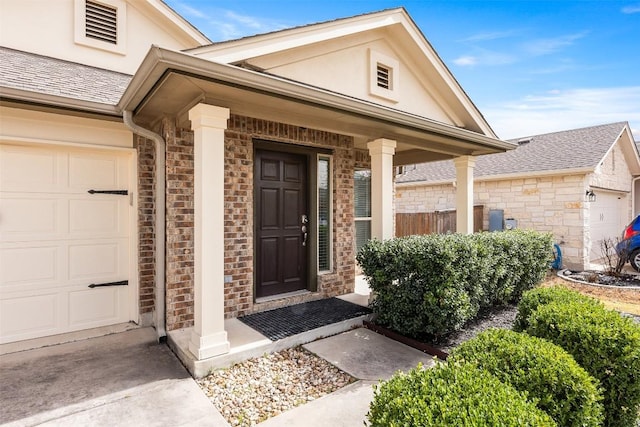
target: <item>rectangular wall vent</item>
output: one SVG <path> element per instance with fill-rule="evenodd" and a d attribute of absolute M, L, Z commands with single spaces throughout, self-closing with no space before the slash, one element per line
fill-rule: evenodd
<path fill-rule="evenodd" d="M 378 64 L 377 67 L 377 86 L 386 89 L 391 90 L 391 69 L 382 65 Z"/>
<path fill-rule="evenodd" d="M 88 0 L 86 2 L 86 18 L 85 22 L 86 36 L 87 37 L 113 44 L 117 44 L 117 9 L 113 7 L 108 6 Z"/>

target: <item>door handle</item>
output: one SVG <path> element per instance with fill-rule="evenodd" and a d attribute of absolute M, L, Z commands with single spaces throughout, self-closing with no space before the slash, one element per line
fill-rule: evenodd
<path fill-rule="evenodd" d="M 306 246 L 307 241 L 308 237 L 308 234 L 306 225 L 302 225 L 301 230 L 303 234 L 303 239 L 302 246 Z"/>

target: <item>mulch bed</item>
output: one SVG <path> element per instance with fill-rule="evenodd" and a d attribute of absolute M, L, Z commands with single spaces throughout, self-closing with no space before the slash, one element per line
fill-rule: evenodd
<path fill-rule="evenodd" d="M 635 274 L 622 273 L 616 274 L 608 274 L 601 271 L 596 271 L 592 270 L 582 271 L 565 270 L 560 273 L 561 277 L 580 281 L 589 284 L 612 286 L 627 287 L 631 286 L 636 287 L 640 287 L 640 276 Z"/>

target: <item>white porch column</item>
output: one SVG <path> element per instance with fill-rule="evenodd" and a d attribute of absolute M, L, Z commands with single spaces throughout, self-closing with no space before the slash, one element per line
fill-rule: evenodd
<path fill-rule="evenodd" d="M 194 299 L 194 327 L 188 349 L 200 360 L 229 352 L 230 346 L 224 326 L 224 133 L 230 113 L 229 109 L 200 103 L 188 111 L 194 135 Z"/>
<path fill-rule="evenodd" d="M 454 163 L 456 170 L 457 189 L 456 192 L 456 210 L 457 232 L 464 234 L 472 234 L 474 229 L 473 218 L 473 206 L 474 192 L 473 171 L 475 166 L 476 158 L 472 156 L 462 156 L 454 159 Z"/>
<path fill-rule="evenodd" d="M 372 195 L 371 216 L 371 237 L 383 240 L 393 238 L 395 234 L 393 212 L 393 157 L 395 153 L 396 141 L 387 139 L 378 139 L 368 143 L 367 145 L 371 159 L 371 191 Z"/>

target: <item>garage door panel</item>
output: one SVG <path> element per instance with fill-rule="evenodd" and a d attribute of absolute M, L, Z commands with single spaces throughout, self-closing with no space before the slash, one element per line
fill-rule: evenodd
<path fill-rule="evenodd" d="M 85 189 L 85 187 L 99 187 L 97 189 L 117 189 L 118 182 L 119 162 L 117 157 L 71 155 L 69 159 L 69 187 L 75 189 Z"/>
<path fill-rule="evenodd" d="M 0 188 L 4 191 L 30 191 L 39 192 L 55 190 L 60 184 L 59 176 L 60 158 L 60 154 L 53 150 L 27 148 L 25 147 L 17 147 L 1 146 L 0 151 Z"/>
<path fill-rule="evenodd" d="M 0 301 L 0 343 L 9 342 L 22 339 L 26 339 L 46 335 L 50 333 L 55 333 L 59 326 L 60 306 L 58 293 L 50 293 L 31 296 L 25 296 L 13 298 L 7 298 Z"/>
<path fill-rule="evenodd" d="M 41 284 L 60 282 L 60 277 L 58 263 L 61 248 L 56 246 L 46 246 L 44 247 L 34 247 L 6 248 L 0 249 L 0 286 L 5 289 L 9 286 L 16 285 Z"/>
<path fill-rule="evenodd" d="M 596 201 L 590 204 L 590 235 L 591 243 L 590 260 L 596 260 L 602 258 L 604 254 L 601 246 L 604 239 L 610 239 L 614 242 L 619 238 L 627 221 L 624 217 L 622 208 L 626 202 L 626 195 L 601 191 L 596 191 Z"/>
<path fill-rule="evenodd" d="M 69 229 L 71 234 L 102 233 L 118 233 L 122 232 L 126 233 L 128 226 L 127 203 L 129 199 L 124 196 L 113 196 L 109 199 L 98 199 L 102 196 L 90 196 L 96 198 L 88 199 L 75 199 L 69 201 Z"/>
<path fill-rule="evenodd" d="M 128 251 L 123 241 L 113 243 L 91 244 L 73 244 L 69 246 L 69 280 L 74 281 L 80 279 L 100 279 L 111 280 L 122 279 L 122 274 L 126 275 L 126 271 L 122 271 L 122 266 L 128 256 Z"/>
<path fill-rule="evenodd" d="M 54 199 L 4 198 L 0 200 L 1 217 L 0 218 L 0 234 L 4 240 L 11 240 L 10 234 L 21 233 L 40 233 L 54 234 L 60 232 L 59 222 L 60 200 Z"/>
<path fill-rule="evenodd" d="M 0 282 L 0 342 L 10 342 L 130 321 L 131 291 L 125 286 L 89 288 L 90 284 L 128 280 L 130 264 L 130 218 L 132 207 L 127 196 L 108 194 L 88 194 L 87 190 L 128 190 L 130 183 L 130 154 L 121 152 L 75 149 L 60 147 L 29 147 L 0 145 Z"/>
<path fill-rule="evenodd" d="M 94 327 L 117 322 L 126 321 L 126 318 L 121 318 L 123 313 L 120 313 L 119 303 L 123 289 L 119 287 L 106 288 L 80 289 L 69 293 L 69 324 L 73 329 L 89 327 Z"/>

